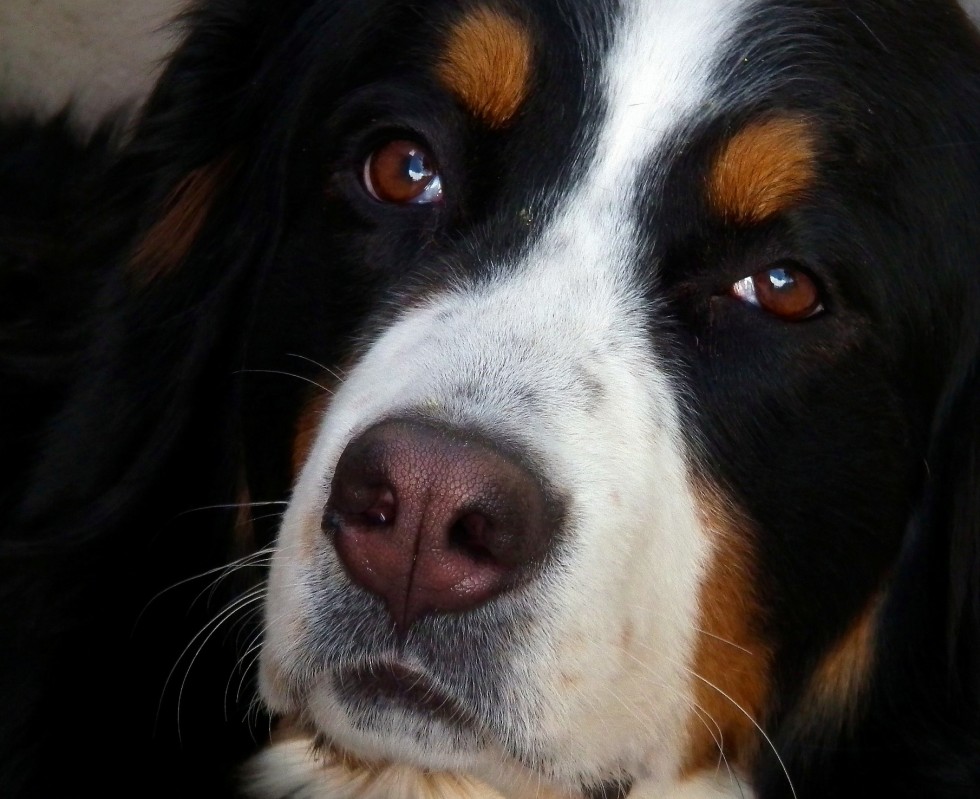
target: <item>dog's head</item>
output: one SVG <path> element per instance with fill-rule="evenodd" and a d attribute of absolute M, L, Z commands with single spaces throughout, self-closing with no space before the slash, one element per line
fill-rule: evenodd
<path fill-rule="evenodd" d="M 395 762 L 476 775 L 516 794 L 529 784 L 573 795 L 611 785 L 671 785 L 715 768 L 720 754 L 762 789 L 785 790 L 784 763 L 804 774 L 829 740 L 885 741 L 890 722 L 864 723 L 884 707 L 905 718 L 950 675 L 969 674 L 976 637 L 977 342 L 980 329 L 980 47 L 953 3 L 594 2 L 220 2 L 196 11 L 190 36 L 165 75 L 132 147 L 161 203 L 139 237 L 127 279 L 160 320 L 152 335 L 182 330 L 157 356 L 179 380 L 151 403 L 171 402 L 222 352 L 241 367 L 245 476 L 255 500 L 290 494 L 269 582 L 261 676 L 262 699 L 328 750 L 367 762 Z M 199 315 L 173 325 L 192 297 Z M 929 679 L 909 676 L 935 662 Z"/>

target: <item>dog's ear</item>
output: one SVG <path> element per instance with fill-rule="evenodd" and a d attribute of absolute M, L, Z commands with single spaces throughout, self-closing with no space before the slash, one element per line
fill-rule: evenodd
<path fill-rule="evenodd" d="M 152 486 L 161 486 L 160 471 L 182 476 L 180 488 L 191 488 L 188 505 L 233 501 L 239 479 L 232 441 L 237 434 L 236 391 L 252 292 L 260 281 L 253 278 L 276 250 L 284 200 L 287 153 L 311 73 L 340 75 L 353 42 L 371 33 L 365 20 L 375 3 L 276 3 L 218 0 L 193 8 L 186 16 L 187 35 L 167 66 L 113 172 L 99 211 L 107 229 L 93 232 L 94 243 L 83 260 L 112 263 L 91 319 L 91 344 L 66 407 L 52 423 L 12 534 L 24 547 L 87 541 L 124 526 L 136 507 L 146 506 Z M 171 480 L 165 488 L 171 508 L 178 488 Z"/>
<path fill-rule="evenodd" d="M 962 795 L 963 787 L 974 784 L 980 763 L 980 515 L 980 335 L 976 320 L 962 334 L 959 357 L 954 360 L 934 421 L 926 464 L 925 488 L 922 501 L 914 515 L 891 593 L 889 611 L 884 615 L 877 657 L 882 661 L 875 680 L 874 703 L 878 709 L 874 740 L 903 748 L 898 770 L 913 792 L 947 795 L 938 786 L 946 786 L 949 795 Z"/>
<path fill-rule="evenodd" d="M 949 348 L 951 363 L 934 417 L 927 460 L 925 500 L 920 534 L 935 537 L 938 548 L 934 560 L 941 564 L 939 571 L 946 590 L 945 659 L 948 695 L 974 718 L 973 734 L 980 736 L 980 292 L 976 278 L 980 271 L 980 208 L 971 199 L 980 183 L 980 164 L 975 147 L 969 146 L 955 163 L 966 188 L 959 202 L 950 207 L 943 205 L 937 221 L 950 231 L 944 239 L 962 283 L 945 297 L 945 306 L 959 322 Z M 965 142 L 973 140 L 980 125 L 980 0 L 959 0 L 959 5 L 974 23 L 965 25 L 970 69 L 966 70 L 956 97 L 955 114 L 959 116 Z"/>
<path fill-rule="evenodd" d="M 214 619 L 215 605 L 196 600 L 202 584 L 189 579 L 219 569 L 233 556 L 235 511 L 180 512 L 239 502 L 238 378 L 259 268 L 275 253 L 284 187 L 285 142 L 303 87 L 304 65 L 285 55 L 302 35 L 313 37 L 298 17 L 313 4 L 325 13 L 362 4 L 211 0 L 188 15 L 188 32 L 99 190 L 78 201 L 93 222 L 72 256 L 71 269 L 90 270 L 100 284 L 84 325 L 84 353 L 65 379 L 72 385 L 28 466 L 29 486 L 0 533 L 0 618 L 6 655 L 0 659 L 0 683 L 10 687 L 10 704 L 0 723 L 0 781 L 17 795 L 58 795 L 63 780 L 103 785 L 111 795 L 134 773 L 159 775 L 160 785 L 146 787 L 152 795 L 179 794 L 193 783 L 203 795 L 228 789 L 191 776 L 189 768 L 212 774 L 221 762 L 236 760 L 251 743 L 250 735 L 228 731 L 227 717 L 245 718 L 245 708 L 225 708 L 226 689 L 240 654 L 231 642 L 213 642 L 205 657 L 195 653 Z M 125 734 L 113 744 L 114 765 L 106 772 L 101 740 L 87 726 L 95 718 L 110 717 Z M 211 602 L 235 592 L 226 580 Z M 50 769 L 50 752 L 61 751 L 61 768 Z M 64 299 L 88 306 L 88 298 L 69 294 Z M 179 701 L 183 724 L 175 723 L 174 703 Z"/>
<path fill-rule="evenodd" d="M 948 600 L 947 647 L 951 684 L 955 693 L 974 703 L 980 703 L 980 357 L 980 344 L 971 356 L 963 359 L 938 416 L 929 460 L 932 524 L 941 531 L 948 546 Z"/>
<path fill-rule="evenodd" d="M 195 12 L 188 17 L 189 32 L 103 184 L 87 200 L 97 221 L 73 254 L 75 269 L 96 272 L 101 284 L 85 330 L 89 341 L 64 408 L 51 423 L 32 468 L 31 483 L 11 532 L 12 548 L 40 552 L 90 541 L 125 523 L 163 467 L 174 466 L 175 447 L 197 415 L 200 435 L 216 439 L 221 433 L 205 427 L 193 396 L 227 394 L 229 366 L 214 362 L 239 274 L 257 244 L 244 219 L 233 248 L 208 235 L 218 215 L 239 213 L 243 209 L 226 207 L 237 181 L 230 125 L 219 125 L 206 109 L 211 96 L 216 114 L 232 120 L 235 83 L 246 85 L 254 65 L 254 4 L 214 4 L 216 10 Z M 231 12 L 244 6 L 253 15 Z M 211 385 L 201 385 L 206 374 Z"/>
<path fill-rule="evenodd" d="M 917 696 L 947 716 L 950 729 L 965 725 L 980 734 L 980 622 L 980 333 L 975 319 L 964 332 L 934 415 L 926 461 L 922 498 L 914 514 L 892 587 L 889 612 L 884 615 L 879 657 L 896 665 L 886 670 L 884 692 Z"/>

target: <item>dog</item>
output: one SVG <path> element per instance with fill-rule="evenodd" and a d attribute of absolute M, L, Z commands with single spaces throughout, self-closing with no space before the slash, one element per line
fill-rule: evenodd
<path fill-rule="evenodd" d="M 66 399 L 41 430 L 5 543 L 7 625 L 18 645 L 5 668 L 17 690 L 4 750 L 7 783 L 32 796 L 64 779 L 115 795 L 216 795 L 236 790 L 260 799 L 716 797 L 976 797 L 980 783 L 980 41 L 963 8 L 950 1 L 700 0 L 371 2 L 208 0 L 187 13 L 187 31 L 134 129 L 97 180 L 100 218 L 112 220 L 78 245 L 78 261 L 99 276 Z M 262 608 L 257 640 L 205 642 L 239 612 Z M 247 712 L 250 661 L 258 651 L 257 694 L 268 719 L 237 726 L 225 705 Z M 197 600 L 196 574 L 227 576 L 222 611 Z M 90 738 L 94 715 L 113 718 L 113 738 Z M 64 768 L 45 766 L 54 746 Z"/>

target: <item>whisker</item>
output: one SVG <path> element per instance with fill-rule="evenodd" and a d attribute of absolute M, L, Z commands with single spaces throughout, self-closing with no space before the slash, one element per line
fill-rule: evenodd
<path fill-rule="evenodd" d="M 194 513 L 207 510 L 221 510 L 264 507 L 276 505 L 284 506 L 288 505 L 288 501 L 267 501 L 238 503 L 218 504 L 194 508 L 180 512 L 173 518 L 179 518 Z"/>
<path fill-rule="evenodd" d="M 287 353 L 288 356 L 304 360 L 316 366 L 335 379 L 339 382 L 343 382 L 345 377 L 341 371 L 327 366 L 309 357 L 295 353 Z"/>
<path fill-rule="evenodd" d="M 232 617 L 243 608 L 254 602 L 263 600 L 265 593 L 265 585 L 244 594 L 228 605 L 198 631 L 183 649 L 170 670 L 162 688 L 157 710 L 157 724 L 159 722 L 166 694 L 174 674 L 189 651 L 202 636 L 206 636 L 188 667 L 188 673 L 195 659 L 210 638 L 213 631 L 218 629 L 227 619 Z M 177 715 L 178 739 L 180 739 L 180 704 L 186 678 L 186 673 L 178 696 Z"/>
<path fill-rule="evenodd" d="M 243 601 L 239 600 L 218 622 L 212 625 L 212 629 L 201 642 L 186 668 L 177 697 L 177 720 L 178 741 L 181 740 L 180 724 L 182 701 L 188 678 L 195 663 L 207 644 L 220 628 L 224 622 L 231 618 L 239 612 L 250 605 L 261 604 L 264 600 L 264 586 L 262 593 Z"/>
<path fill-rule="evenodd" d="M 708 637 L 744 653 L 754 657 L 755 655 L 752 651 L 737 643 L 695 625 L 691 625 L 691 629 L 700 635 Z M 664 611 L 640 605 L 634 605 L 629 606 L 634 610 L 647 615 L 657 615 L 667 617 Z"/>
<path fill-rule="evenodd" d="M 692 625 L 692 627 L 696 633 L 706 636 L 751 656 L 755 654 L 750 650 L 730 640 L 701 628 Z"/>
<path fill-rule="evenodd" d="M 237 563 L 227 565 L 221 573 L 198 593 L 188 607 L 192 609 L 207 591 L 207 598 L 205 606 L 209 606 L 222 582 L 228 579 L 234 574 L 241 571 L 268 567 L 272 561 L 272 554 L 270 550 L 269 554 L 257 558 L 254 553 L 250 560 L 240 559 Z"/>
<path fill-rule="evenodd" d="M 183 579 L 161 590 L 149 599 L 134 623 L 134 633 L 141 620 L 152 604 L 167 593 L 180 587 L 215 574 L 219 575 L 216 582 L 220 582 L 225 576 L 225 571 L 229 574 L 240 569 L 262 564 L 264 558 L 270 557 L 275 551 L 275 547 L 266 547 L 219 566 Z M 200 598 L 200 593 L 193 602 Z M 207 590 L 208 586 L 201 591 Z"/>
<path fill-rule="evenodd" d="M 652 668 L 634 655 L 627 653 L 647 674 L 659 687 L 672 693 L 685 705 L 691 710 L 705 728 L 718 750 L 719 755 L 717 768 L 724 764 L 730 780 L 738 788 L 740 795 L 744 798 L 744 792 L 740 781 L 732 768 L 725 752 L 724 743 L 724 734 L 720 724 L 708 711 L 694 700 L 679 691 L 657 676 Z M 604 683 L 601 687 L 621 704 L 641 725 L 647 723 L 646 719 L 640 717 L 634 708 L 621 698 L 616 691 Z"/>
<path fill-rule="evenodd" d="M 263 638 L 261 631 L 253 637 L 252 641 L 241 657 L 239 662 L 242 664 L 240 677 L 235 696 L 236 703 L 241 701 L 245 681 L 252 668 L 257 662 L 261 653 Z M 251 662 L 248 666 L 244 666 L 244 660 L 252 655 Z"/>
<path fill-rule="evenodd" d="M 745 716 L 762 736 L 771 749 L 785 776 L 793 798 L 797 799 L 797 794 L 788 770 L 772 739 L 750 713 L 732 697 L 716 685 L 686 665 L 668 657 L 659 650 L 657 650 L 659 656 L 680 667 L 697 679 L 701 681 L 714 690 Z M 631 658 L 662 684 L 650 665 L 645 663 L 634 655 L 630 654 Z M 742 794 L 741 784 L 728 765 L 728 770 Z M 653 647 L 641 643 L 640 645 L 652 652 Z M 717 725 L 720 733 L 720 726 L 714 718 L 711 720 Z M 727 758 L 722 751 L 722 755 L 727 762 Z M 705 712 L 703 707 L 695 705 Z"/>
<path fill-rule="evenodd" d="M 281 370 L 261 369 L 243 369 L 234 371 L 233 374 L 272 374 L 292 377 L 310 384 L 320 389 L 328 395 L 334 394 L 333 390 L 323 385 L 318 382 L 301 375 Z"/>
<path fill-rule="evenodd" d="M 253 517 L 250 521 L 255 522 L 263 521 L 268 519 L 277 518 L 282 518 L 285 512 L 283 511 L 276 513 L 266 514 L 259 516 Z"/>
<path fill-rule="evenodd" d="M 227 714 L 231 685 L 237 671 L 240 675 L 235 697 L 236 705 L 241 699 L 242 689 L 252 667 L 257 659 L 257 654 L 261 648 L 261 633 L 256 633 L 252 637 L 244 651 L 237 659 L 230 672 L 226 684 L 224 694 L 225 722 L 229 720 Z M 261 612 L 262 608 L 259 606 L 252 609 L 240 619 L 239 624 L 243 626 Z M 249 658 L 250 662 L 246 663 Z"/>
<path fill-rule="evenodd" d="M 254 743 L 258 744 L 256 727 L 257 728 L 264 710 L 261 698 L 256 691 L 252 696 L 247 707 L 243 718 L 243 722 L 252 732 L 251 736 Z M 273 719 L 270 713 L 267 717 L 268 727 L 266 731 L 266 742 L 271 738 L 273 729 Z"/>
<path fill-rule="evenodd" d="M 693 669 L 684 664 L 668 658 L 660 652 L 660 656 L 681 667 L 691 675 L 715 691 L 740 712 L 757 730 L 771 749 L 785 776 L 792 795 L 796 799 L 797 794 L 788 770 L 772 739 L 750 713 L 732 697 L 719 687 Z M 642 665 L 646 666 L 642 661 L 638 661 Z"/>
<path fill-rule="evenodd" d="M 685 670 L 698 680 L 700 680 L 718 693 L 742 713 L 753 725 L 762 736 L 769 746 L 777 760 L 785 776 L 792 795 L 796 799 L 797 795 L 794 785 L 787 768 L 774 743 L 770 737 L 749 712 L 745 709 L 729 695 L 712 682 L 688 667 L 684 666 Z"/>

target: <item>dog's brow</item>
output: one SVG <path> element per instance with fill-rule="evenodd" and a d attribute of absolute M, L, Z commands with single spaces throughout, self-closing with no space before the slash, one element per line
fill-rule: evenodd
<path fill-rule="evenodd" d="M 455 22 L 451 29 L 438 66 L 438 75 L 441 82 L 475 116 L 491 127 L 502 127 L 509 123 L 518 111 L 526 98 L 530 78 L 532 45 L 529 31 L 515 19 L 499 11 L 485 7 L 477 7 Z"/>
<path fill-rule="evenodd" d="M 796 202 L 814 182 L 816 175 L 816 142 L 813 130 L 805 120 L 785 117 L 754 121 L 739 131 L 726 142 L 712 166 L 708 184 L 709 200 L 714 210 L 727 219 L 740 223 L 760 223 L 783 211 Z"/>

